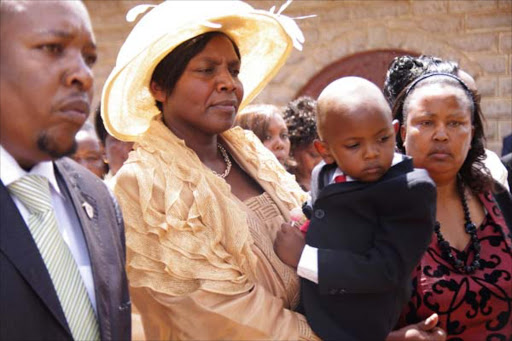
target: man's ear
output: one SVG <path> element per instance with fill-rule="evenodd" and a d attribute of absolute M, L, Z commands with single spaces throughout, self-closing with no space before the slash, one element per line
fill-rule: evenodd
<path fill-rule="evenodd" d="M 325 142 L 318 139 L 315 139 L 313 143 L 315 148 L 320 155 L 327 164 L 331 164 L 335 162 L 335 161 L 330 152 L 328 146 Z"/>
<path fill-rule="evenodd" d="M 150 91 L 153 96 L 155 99 L 156 100 L 163 103 L 164 102 L 165 102 L 167 95 L 166 91 L 162 89 L 163 88 L 154 81 L 151 81 L 150 86 Z"/>

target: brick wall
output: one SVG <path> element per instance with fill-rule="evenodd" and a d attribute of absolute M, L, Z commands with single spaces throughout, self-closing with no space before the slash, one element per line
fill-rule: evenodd
<path fill-rule="evenodd" d="M 381 1 L 377 0 L 345 1 L 322 0 L 318 1 L 295 1 L 283 12 L 292 17 L 314 14 L 318 17 L 297 21 L 307 39 L 302 53 L 294 51 L 288 62 L 276 77 L 254 101 L 283 105 L 293 98 L 299 89 L 327 65 L 355 53 L 380 49 L 399 49 L 434 55 L 457 61 L 464 70 L 473 75 L 482 94 L 482 108 L 487 120 L 488 148 L 500 153 L 501 149 L 501 140 L 504 135 L 512 133 L 512 0 L 473 0 L 469 1 L 455 0 L 409 0 Z M 139 3 L 159 3 L 159 1 L 89 1 L 85 2 L 90 11 L 98 43 L 100 60 L 95 70 L 97 78 L 95 103 L 99 100 L 102 85 L 114 65 L 118 49 L 134 25 L 123 20 L 127 10 Z M 273 6 L 279 7 L 284 1 L 253 0 L 247 2 L 259 9 L 269 9 Z"/>

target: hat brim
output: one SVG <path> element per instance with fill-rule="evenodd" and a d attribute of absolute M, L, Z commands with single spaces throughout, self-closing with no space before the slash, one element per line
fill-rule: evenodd
<path fill-rule="evenodd" d="M 208 22 L 220 25 L 220 27 L 214 27 L 193 23 L 181 27 L 177 30 L 165 34 L 151 43 L 134 58 L 122 65 L 116 65 L 106 82 L 102 91 L 101 111 L 106 129 L 112 136 L 124 141 L 135 141 L 148 129 L 151 119 L 160 113 L 150 92 L 150 81 L 153 71 L 161 60 L 177 46 L 190 39 L 207 32 L 214 31 L 222 32 L 231 38 L 239 48 L 242 61 L 239 77 L 244 87 L 244 97 L 239 109 L 251 102 L 265 86 L 277 73 L 283 65 L 291 52 L 293 45 L 292 40 L 276 17 L 265 12 L 254 10 L 252 12 L 208 18 Z"/>

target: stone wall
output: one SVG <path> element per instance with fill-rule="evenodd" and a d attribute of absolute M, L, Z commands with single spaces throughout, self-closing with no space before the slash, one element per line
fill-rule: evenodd
<path fill-rule="evenodd" d="M 500 153 L 502 136 L 512 133 L 512 0 L 473 0 L 469 1 L 453 0 L 339 1 L 294 1 L 283 13 L 289 16 L 296 17 L 313 14 L 317 17 L 297 21 L 304 33 L 306 40 L 302 54 L 294 50 L 289 60 L 276 77 L 254 101 L 283 105 L 293 98 L 301 87 L 325 67 L 345 57 L 364 51 L 394 49 L 413 51 L 422 54 L 430 54 L 457 61 L 463 69 L 475 77 L 482 96 L 482 108 L 487 120 L 488 148 Z M 159 3 L 159 1 L 84 1 L 90 11 L 98 43 L 100 60 L 95 70 L 97 78 L 95 103 L 99 99 L 101 87 L 113 66 L 119 48 L 133 25 L 124 20 L 127 10 L 139 3 Z M 259 9 L 269 9 L 275 5 L 278 9 L 284 1 L 265 1 L 255 0 L 247 2 Z"/>

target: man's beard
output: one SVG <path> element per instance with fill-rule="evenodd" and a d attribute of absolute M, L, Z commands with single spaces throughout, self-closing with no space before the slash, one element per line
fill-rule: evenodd
<path fill-rule="evenodd" d="M 38 136 L 37 143 L 39 150 L 49 155 L 53 160 L 75 153 L 77 149 L 77 142 L 73 138 L 73 143 L 68 149 L 64 150 L 59 150 L 59 146 L 51 139 L 45 131 Z"/>

